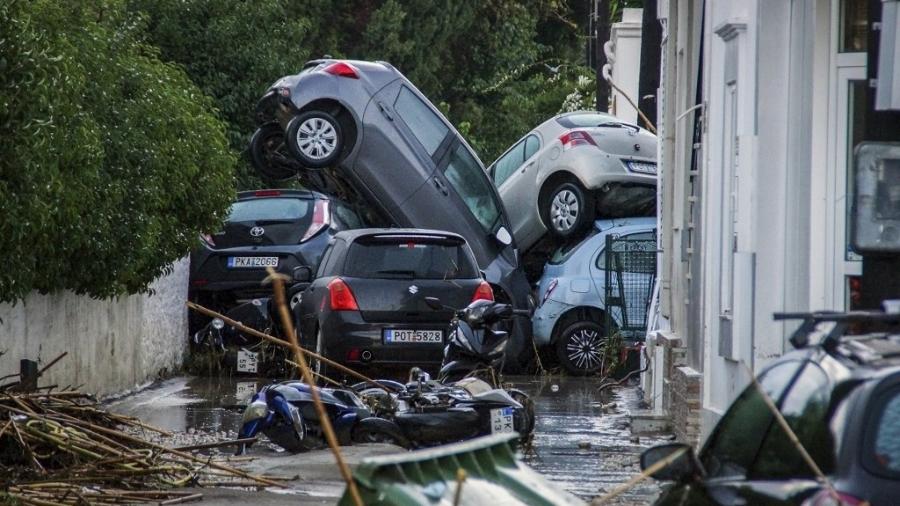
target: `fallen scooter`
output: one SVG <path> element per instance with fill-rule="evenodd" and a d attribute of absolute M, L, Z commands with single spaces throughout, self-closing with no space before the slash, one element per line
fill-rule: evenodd
<path fill-rule="evenodd" d="M 244 411 L 238 439 L 251 438 L 262 432 L 272 442 L 290 452 L 302 452 L 325 446 L 325 441 L 321 424 L 313 403 L 311 388 L 316 388 L 327 412 L 339 444 L 346 445 L 356 442 L 379 442 L 396 444 L 403 447 L 410 446 L 397 424 L 387 419 L 374 417 L 369 409 L 352 390 L 312 387 L 299 381 L 291 381 L 266 386 L 253 396 Z M 248 446 L 241 444 L 237 453 L 242 454 Z"/>

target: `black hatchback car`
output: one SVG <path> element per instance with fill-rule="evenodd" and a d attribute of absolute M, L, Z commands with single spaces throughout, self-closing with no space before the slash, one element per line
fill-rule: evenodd
<path fill-rule="evenodd" d="M 676 482 L 657 501 L 656 505 L 784 505 L 827 506 L 900 505 L 900 335 L 879 333 L 851 336 L 840 336 L 848 321 L 869 319 L 884 320 L 884 313 L 869 313 L 876 316 L 832 314 L 810 315 L 791 341 L 804 347 L 809 332 L 819 322 L 838 323 L 821 343 L 788 353 L 764 370 L 758 378 L 761 387 L 776 404 L 806 450 L 834 486 L 834 494 L 820 482 L 767 407 L 757 388 L 751 384 L 732 404 L 713 431 L 697 457 L 683 444 L 662 445 L 647 450 L 640 460 L 643 469 L 668 457 L 674 457 L 671 464 L 652 476 Z M 687 450 L 679 458 L 672 454 L 677 450 Z"/>
<path fill-rule="evenodd" d="M 389 63 L 326 59 L 309 61 L 299 74 L 283 77 L 273 84 L 259 102 L 257 112 L 258 129 L 249 148 L 254 164 L 262 174 L 297 174 L 305 186 L 359 204 L 373 212 L 373 225 L 448 230 L 463 236 L 471 247 L 476 261 L 495 290 L 499 301 L 510 301 L 517 309 L 529 309 L 530 287 L 520 266 L 506 211 L 481 161 L 455 128 L 408 79 Z M 531 326 L 528 318 L 516 318 L 510 349 L 530 349 Z"/>
<path fill-rule="evenodd" d="M 315 279 L 303 294 L 301 303 L 296 309 L 301 327 L 301 337 L 306 346 L 331 359 L 355 369 L 377 366 L 434 366 L 440 364 L 448 326 L 453 314 L 450 309 L 434 310 L 425 303 L 425 297 L 438 297 L 450 308 L 461 308 L 478 299 L 494 300 L 490 285 L 481 277 L 469 246 L 461 236 L 447 232 L 412 229 L 361 229 L 337 233 L 324 256 Z"/>
<path fill-rule="evenodd" d="M 269 296 L 271 288 L 263 285 L 267 266 L 291 277 L 309 278 L 309 270 L 315 269 L 330 239 L 337 231 L 362 227 L 363 223 L 358 215 L 345 203 L 318 193 L 300 190 L 270 190 L 239 192 L 222 229 L 216 234 L 202 236 L 201 245 L 191 253 L 191 264 L 189 298 L 199 304 L 223 310 L 229 308 L 239 301 Z M 191 334 L 206 322 L 192 314 Z"/>

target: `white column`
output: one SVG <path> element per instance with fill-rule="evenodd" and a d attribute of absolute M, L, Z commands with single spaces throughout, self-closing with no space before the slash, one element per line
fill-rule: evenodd
<path fill-rule="evenodd" d="M 623 91 L 637 104 L 640 100 L 638 96 L 639 86 L 642 22 L 642 9 L 636 8 L 624 8 L 622 21 L 612 25 L 610 35 L 614 62 L 612 66 L 612 82 Z M 638 124 L 638 115 L 636 110 L 620 92 L 613 90 L 611 112 L 623 121 Z"/>

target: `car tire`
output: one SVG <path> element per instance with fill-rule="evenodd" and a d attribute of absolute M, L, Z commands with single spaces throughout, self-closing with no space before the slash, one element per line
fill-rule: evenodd
<path fill-rule="evenodd" d="M 543 202 L 541 215 L 545 226 L 554 236 L 566 239 L 571 238 L 589 225 L 594 220 L 594 204 L 587 191 L 578 182 L 566 181 L 555 186 L 547 195 Z"/>
<path fill-rule="evenodd" d="M 567 327 L 559 333 L 555 342 L 556 352 L 561 365 L 572 375 L 582 376 L 600 373 L 605 367 L 604 354 L 607 338 L 604 326 L 592 321 L 579 321 Z"/>
<path fill-rule="evenodd" d="M 264 179 L 274 181 L 283 181 L 297 176 L 297 171 L 290 167 L 292 160 L 284 154 L 285 144 L 285 134 L 278 123 L 266 123 L 256 130 L 251 138 L 248 150 L 251 164 Z"/>
<path fill-rule="evenodd" d="M 316 110 L 310 110 L 302 113 L 291 119 L 287 126 L 285 134 L 288 151 L 306 168 L 317 169 L 330 166 L 337 162 L 344 148 L 343 132 L 340 124 L 336 118 L 327 112 Z"/>

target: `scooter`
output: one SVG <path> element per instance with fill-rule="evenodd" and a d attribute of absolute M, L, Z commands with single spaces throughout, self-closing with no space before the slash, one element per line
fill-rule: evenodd
<path fill-rule="evenodd" d="M 447 343 L 438 379 L 442 383 L 454 382 L 470 376 L 481 377 L 497 387 L 496 372 L 501 370 L 505 357 L 505 349 L 510 334 L 498 328 L 501 322 L 508 321 L 517 316 L 530 316 L 529 310 L 516 310 L 511 305 L 482 300 L 476 300 L 461 310 L 454 309 L 454 316 L 450 323 Z M 425 297 L 426 304 L 434 310 L 447 309 L 436 297 Z"/>
<path fill-rule="evenodd" d="M 374 417 L 355 392 L 350 390 L 313 387 L 301 382 L 290 381 L 266 386 L 252 397 L 243 414 L 239 435 L 239 439 L 251 438 L 262 432 L 272 442 L 290 452 L 298 453 L 321 447 L 326 443 L 320 420 L 314 406 L 311 390 L 316 388 L 328 415 L 338 441 L 342 446 L 357 442 L 379 442 L 390 443 L 409 448 L 409 444 L 396 423 L 386 419 Z M 243 444 L 238 448 L 237 454 L 243 454 L 249 445 Z"/>
<path fill-rule="evenodd" d="M 530 438 L 533 433 L 535 420 L 533 402 L 525 393 L 515 389 L 495 388 L 479 378 L 466 378 L 451 384 L 444 384 L 431 380 L 427 373 L 414 367 L 410 373 L 411 381 L 406 384 L 385 380 L 378 381 L 394 393 L 363 383 L 352 386 L 371 408 L 376 416 L 394 421 L 413 448 L 426 447 L 451 443 L 495 433 L 517 433 L 524 439 Z"/>

